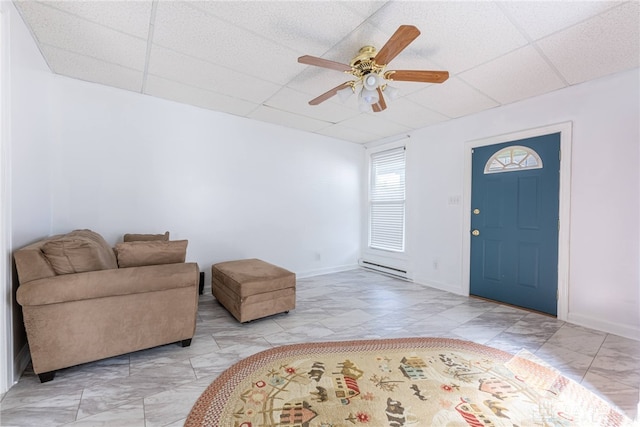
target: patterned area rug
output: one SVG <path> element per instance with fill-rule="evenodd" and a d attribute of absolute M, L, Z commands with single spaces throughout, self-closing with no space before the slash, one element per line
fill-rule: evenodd
<path fill-rule="evenodd" d="M 233 365 L 212 383 L 194 405 L 185 423 L 185 427 L 218 426 L 243 427 L 276 426 L 328 427 L 368 425 L 377 427 L 426 426 L 521 426 L 632 426 L 632 421 L 577 383 L 564 377 L 554 370 L 518 356 L 466 341 L 434 338 L 410 338 L 385 340 L 315 343 L 283 346 L 256 354 Z"/>

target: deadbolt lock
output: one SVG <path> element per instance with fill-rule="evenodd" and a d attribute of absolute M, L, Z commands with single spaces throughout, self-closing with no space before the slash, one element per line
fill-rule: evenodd
<path fill-rule="evenodd" d="M 473 210 L 473 214 L 478 215 L 480 212 L 480 210 L 476 208 L 476 209 Z"/>
<path fill-rule="evenodd" d="M 476 229 L 472 231 L 472 235 L 475 236 L 479 236 L 480 234 L 479 230 Z"/>

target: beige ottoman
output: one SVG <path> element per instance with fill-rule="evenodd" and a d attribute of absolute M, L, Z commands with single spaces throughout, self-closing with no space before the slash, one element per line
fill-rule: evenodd
<path fill-rule="evenodd" d="M 242 323 L 267 316 L 288 311 L 295 308 L 295 294 L 296 278 L 294 273 L 282 268 L 257 259 L 246 259 L 219 263 L 212 266 L 212 294 L 238 321 Z"/>

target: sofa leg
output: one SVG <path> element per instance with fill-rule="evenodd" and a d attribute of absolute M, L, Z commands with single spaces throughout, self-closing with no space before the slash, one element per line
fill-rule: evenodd
<path fill-rule="evenodd" d="M 41 383 L 43 383 L 51 381 L 54 379 L 56 371 L 49 371 L 51 372 L 47 372 L 39 374 L 38 375 L 39 378 Z"/>
<path fill-rule="evenodd" d="M 183 347 L 189 347 L 191 344 L 192 339 L 185 339 L 180 342 L 182 348 Z"/>

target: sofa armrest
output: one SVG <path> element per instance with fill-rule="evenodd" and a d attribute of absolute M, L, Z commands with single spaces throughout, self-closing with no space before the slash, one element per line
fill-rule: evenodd
<path fill-rule="evenodd" d="M 158 291 L 193 286 L 197 295 L 199 279 L 199 271 L 197 263 L 177 263 L 169 264 L 113 269 L 62 275 L 35 280 L 21 284 L 18 288 L 16 298 L 19 304 L 23 306 L 32 306 L 52 304 L 112 296 L 133 294 Z"/>

